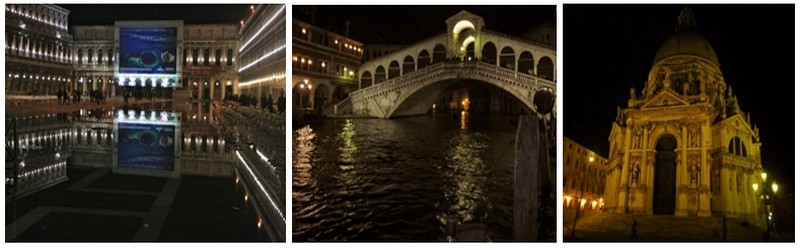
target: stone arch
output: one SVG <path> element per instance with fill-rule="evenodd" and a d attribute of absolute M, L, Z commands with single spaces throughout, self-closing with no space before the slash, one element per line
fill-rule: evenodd
<path fill-rule="evenodd" d="M 445 61 L 447 56 L 447 53 L 444 45 L 440 44 L 436 44 L 434 48 L 433 49 L 433 53 L 432 64 Z"/>
<path fill-rule="evenodd" d="M 527 74 L 534 75 L 534 62 L 533 55 L 528 51 L 523 51 L 520 55 L 518 63 L 518 72 L 526 73 Z"/>
<path fill-rule="evenodd" d="M 536 71 L 538 76 L 548 80 L 554 80 L 554 65 L 552 59 L 546 56 L 540 58 L 538 63 L 537 64 L 537 71 Z"/>
<path fill-rule="evenodd" d="M 475 53 L 475 41 L 468 43 L 465 48 L 465 52 L 464 57 L 465 55 L 465 60 L 471 60 L 475 58 L 476 58 Z"/>
<path fill-rule="evenodd" d="M 525 94 L 517 89 L 508 89 L 506 84 L 490 77 L 475 75 L 466 75 L 446 74 L 443 77 L 422 82 L 417 83 L 419 87 L 412 91 L 403 92 L 390 90 L 387 96 L 389 100 L 394 100 L 392 106 L 383 111 L 373 114 L 379 117 L 387 118 L 421 114 L 429 111 L 432 103 L 442 97 L 442 94 L 452 90 L 466 87 L 485 86 L 498 90 L 506 94 L 510 101 L 516 102 L 519 106 L 528 112 L 534 112 L 532 103 Z"/>
<path fill-rule="evenodd" d="M 373 80 L 372 75 L 369 71 L 364 71 L 366 72 L 362 73 L 360 83 L 360 88 L 365 88 L 370 86 L 373 84 Z"/>
<path fill-rule="evenodd" d="M 455 24 L 452 33 L 453 45 L 452 43 L 453 55 L 465 58 L 470 57 L 474 57 L 475 46 L 474 44 L 477 34 L 476 28 L 474 24 L 470 21 L 466 20 L 461 20 Z M 472 43 L 472 56 L 469 55 L 469 47 Z"/>
<path fill-rule="evenodd" d="M 512 69 L 513 71 L 516 67 L 515 62 L 515 56 L 513 48 L 506 46 L 501 51 L 499 58 L 499 66 L 505 68 Z"/>
<path fill-rule="evenodd" d="M 378 66 L 375 71 L 374 79 L 374 84 L 378 84 L 382 82 L 386 81 L 386 71 L 384 67 L 382 66 Z"/>
<path fill-rule="evenodd" d="M 417 69 L 421 69 L 431 64 L 431 58 L 428 52 L 428 51 L 423 49 L 423 50 L 419 52 L 417 59 Z"/>
<path fill-rule="evenodd" d="M 388 70 L 388 79 L 392 79 L 397 77 L 400 76 L 401 70 L 400 64 L 395 60 L 394 60 L 390 62 Z"/>
<path fill-rule="evenodd" d="M 481 56 L 483 61 L 494 65 L 497 65 L 497 50 L 495 45 L 491 42 L 488 42 L 483 45 L 482 51 L 482 55 Z"/>
<path fill-rule="evenodd" d="M 407 55 L 404 59 L 403 61 L 402 70 L 402 74 L 404 75 L 412 72 L 415 71 L 415 64 L 414 59 L 411 55 Z"/>
<path fill-rule="evenodd" d="M 315 87 L 315 88 L 313 96 L 314 100 L 313 105 L 314 103 L 314 109 L 318 109 L 322 108 L 327 104 L 330 102 L 331 91 L 327 84 L 320 84 L 316 86 Z"/>

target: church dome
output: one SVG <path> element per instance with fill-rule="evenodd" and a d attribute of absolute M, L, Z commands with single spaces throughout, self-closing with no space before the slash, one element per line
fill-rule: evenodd
<path fill-rule="evenodd" d="M 679 17 L 678 27 L 676 28 L 676 32 L 665 41 L 657 52 L 653 62 L 654 65 L 663 60 L 673 56 L 686 55 L 697 56 L 706 59 L 719 69 L 721 67 L 715 52 L 710 44 L 701 34 L 696 31 L 696 26 L 693 13 L 689 8 L 685 8 L 681 13 Z"/>

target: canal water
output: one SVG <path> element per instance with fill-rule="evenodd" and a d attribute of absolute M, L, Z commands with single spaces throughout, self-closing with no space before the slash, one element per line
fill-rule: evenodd
<path fill-rule="evenodd" d="M 458 214 L 460 224 L 477 223 L 486 225 L 488 241 L 508 241 L 512 240 L 513 200 L 514 148 L 516 128 L 516 116 L 455 114 L 441 113 L 397 119 L 348 119 L 326 120 L 299 128 L 293 132 L 293 241 L 440 241 L 446 239 L 446 219 L 448 215 Z"/>

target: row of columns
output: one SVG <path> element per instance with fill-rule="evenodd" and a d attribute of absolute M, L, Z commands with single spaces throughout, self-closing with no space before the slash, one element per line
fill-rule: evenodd
<path fill-rule="evenodd" d="M 5 42 L 8 44 L 6 52 L 9 55 L 13 55 L 43 60 L 48 62 L 69 63 L 71 58 L 71 53 L 72 49 L 68 46 L 59 45 L 57 41 L 46 41 L 43 39 L 34 39 L 27 37 L 22 37 L 17 34 L 7 32 L 11 40 Z"/>
<path fill-rule="evenodd" d="M 205 96 L 206 92 L 208 92 L 209 99 L 216 100 L 223 100 L 225 96 L 232 93 L 227 93 L 226 87 L 229 81 L 231 86 L 235 86 L 236 78 L 227 78 L 221 79 L 211 77 L 213 78 L 191 78 L 187 79 L 189 87 L 192 91 L 197 91 L 199 99 L 206 99 Z M 215 96 L 215 93 L 220 93 L 220 96 Z"/>
<path fill-rule="evenodd" d="M 194 134 L 183 134 L 182 137 L 182 144 L 181 151 L 185 153 L 197 153 L 213 155 L 224 154 L 225 144 L 224 139 L 219 136 L 204 135 Z"/>

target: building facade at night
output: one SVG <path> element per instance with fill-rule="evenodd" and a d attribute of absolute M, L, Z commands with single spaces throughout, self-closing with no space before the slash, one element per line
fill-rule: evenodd
<path fill-rule="evenodd" d="M 762 172 L 759 131 L 748 113 L 740 109 L 736 95 L 721 73 L 721 66 L 712 46 L 697 30 L 694 15 L 690 9 L 686 8 L 679 15 L 676 31 L 665 41 L 657 52 L 651 69 L 643 89 L 631 88 L 627 107 L 619 109 L 608 138 L 610 145 L 609 160 L 606 166 L 605 203 L 606 210 L 623 213 L 664 214 L 670 215 L 706 217 L 714 215 L 745 218 L 756 218 L 760 203 L 752 185 L 761 181 L 759 177 Z"/>
<path fill-rule="evenodd" d="M 77 90 L 85 94 L 93 90 L 106 91 L 109 96 L 122 96 L 121 85 L 127 87 L 158 87 L 157 81 L 135 80 L 123 83 L 115 69 L 118 65 L 120 48 L 117 34 L 119 27 L 114 25 L 72 26 L 71 34 L 67 31 L 69 10 L 56 5 L 24 4 L 7 4 L 6 9 L 6 95 L 31 95 L 54 96 L 59 89 Z M 240 24 L 180 24 L 177 52 L 179 82 L 173 85 L 178 88 L 197 95 L 199 99 L 221 100 L 230 95 L 245 93 L 256 97 L 268 93 L 276 97 L 280 93 L 285 91 L 285 62 L 282 56 L 285 46 L 285 5 L 253 5 L 250 16 Z"/>
<path fill-rule="evenodd" d="M 53 5 L 5 4 L 5 42 L 6 82 L 5 87 L 6 95 L 34 95 L 55 94 L 57 90 L 73 81 L 73 40 L 72 35 L 67 32 L 69 10 Z"/>
<path fill-rule="evenodd" d="M 237 93 L 246 94 L 257 98 L 260 105 L 266 95 L 272 97 L 273 102 L 277 102 L 278 96 L 285 94 L 286 82 L 286 53 L 285 24 L 286 20 L 285 5 L 256 5 L 251 7 L 252 15 L 242 22 L 242 27 L 239 31 L 239 41 L 237 50 L 239 63 L 235 70 L 238 77 L 238 84 L 233 88 Z"/>
<path fill-rule="evenodd" d="M 604 203 L 605 173 L 603 170 L 607 163 L 607 159 L 572 140 L 564 136 L 563 145 L 563 192 L 564 206 L 572 208 L 580 204 L 581 208 L 586 209 L 599 209 L 603 207 Z"/>
<path fill-rule="evenodd" d="M 293 72 L 292 79 L 292 85 L 298 107 L 315 109 L 324 108 L 347 97 L 348 93 L 358 89 L 356 68 L 360 65 L 363 52 L 363 44 L 347 36 L 328 31 L 305 22 L 293 18 L 292 29 L 293 48 L 292 63 Z"/>

